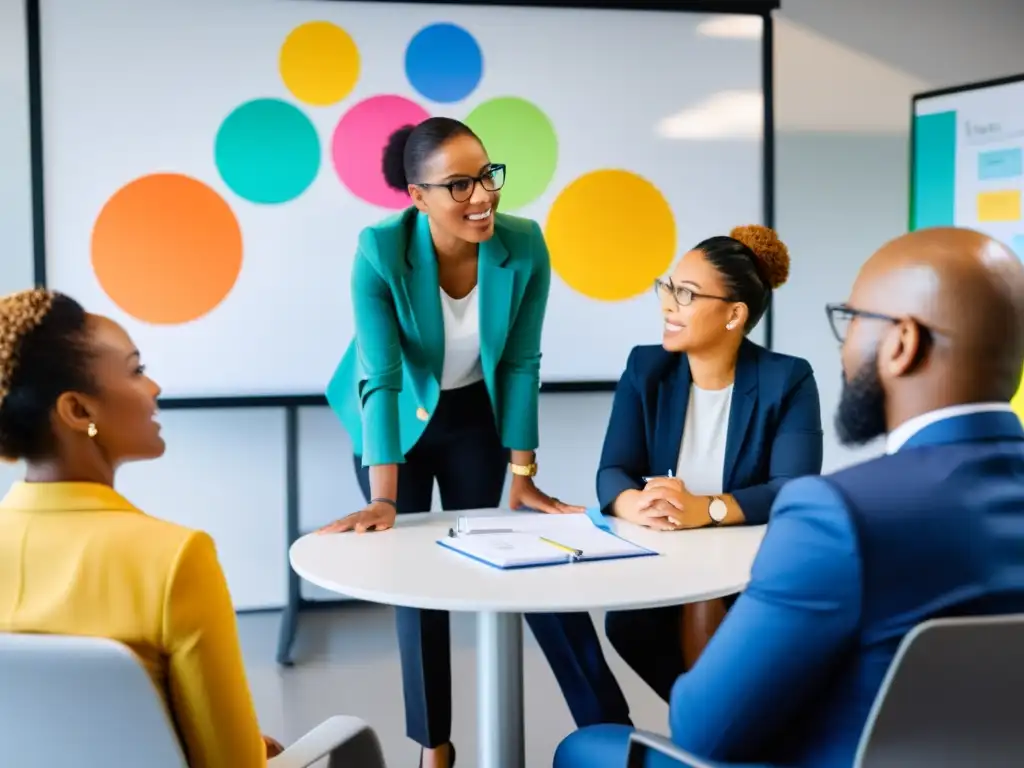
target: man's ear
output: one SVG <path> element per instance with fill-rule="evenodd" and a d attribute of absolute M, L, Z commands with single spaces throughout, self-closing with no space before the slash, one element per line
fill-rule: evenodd
<path fill-rule="evenodd" d="M 902 377 L 912 373 L 922 358 L 924 339 L 921 327 L 915 321 L 907 319 L 896 323 L 885 335 L 879 348 L 879 364 L 883 377 L 892 379 Z"/>
<path fill-rule="evenodd" d="M 55 405 L 55 412 L 58 420 L 70 430 L 87 434 L 89 423 L 95 423 L 95 409 L 85 396 L 74 392 L 64 392 L 58 398 Z"/>

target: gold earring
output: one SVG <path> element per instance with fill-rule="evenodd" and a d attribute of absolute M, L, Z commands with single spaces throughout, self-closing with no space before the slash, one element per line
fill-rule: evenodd
<path fill-rule="evenodd" d="M 98 430 L 95 424 L 90 422 L 87 428 L 87 434 L 89 438 L 94 438 L 98 435 Z"/>

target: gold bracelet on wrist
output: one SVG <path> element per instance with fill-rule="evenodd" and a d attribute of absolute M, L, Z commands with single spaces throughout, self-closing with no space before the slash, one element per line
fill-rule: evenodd
<path fill-rule="evenodd" d="M 515 475 L 525 477 L 532 477 L 536 476 L 538 469 L 536 462 L 524 465 L 512 463 L 509 464 L 511 472 Z"/>

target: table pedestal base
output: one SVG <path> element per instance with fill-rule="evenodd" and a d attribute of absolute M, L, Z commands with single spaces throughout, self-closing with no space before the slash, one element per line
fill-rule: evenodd
<path fill-rule="evenodd" d="M 518 614 L 481 612 L 477 618 L 478 708 L 478 768 L 524 768 L 523 659 L 522 615 Z"/>

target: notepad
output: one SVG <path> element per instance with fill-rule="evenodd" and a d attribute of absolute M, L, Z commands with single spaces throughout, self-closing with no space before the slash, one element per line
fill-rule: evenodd
<path fill-rule="evenodd" d="M 461 517 L 449 536 L 439 541 L 442 546 L 489 565 L 504 569 L 520 568 L 652 555 L 656 553 L 620 537 L 606 529 L 597 527 L 588 514 L 551 515 L 540 513 L 516 513 L 510 515 L 479 517 Z"/>

